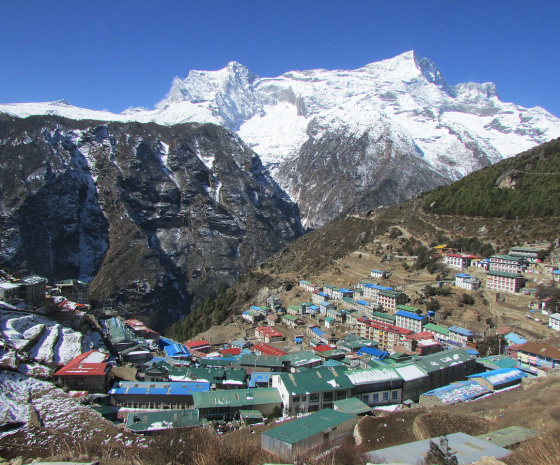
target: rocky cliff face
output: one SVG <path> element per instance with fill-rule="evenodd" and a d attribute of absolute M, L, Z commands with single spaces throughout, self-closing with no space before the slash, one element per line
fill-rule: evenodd
<path fill-rule="evenodd" d="M 187 124 L 165 127 L 154 124 L 79 122 L 52 116 L 21 119 L 4 116 L 0 121 L 0 264 L 13 270 L 26 270 L 52 278 L 93 278 L 91 285 L 92 297 L 103 302 L 109 300 L 123 311 L 137 315 L 144 314 L 156 328 L 161 328 L 188 312 L 191 306 L 212 295 L 221 287 L 233 283 L 238 274 L 250 269 L 302 233 L 297 208 L 270 177 L 257 156 L 232 132 L 211 124 Z"/>

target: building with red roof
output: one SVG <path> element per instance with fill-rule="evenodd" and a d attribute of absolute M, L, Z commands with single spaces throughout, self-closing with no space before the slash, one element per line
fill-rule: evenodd
<path fill-rule="evenodd" d="M 262 355 L 281 356 L 286 355 L 286 352 L 276 348 L 263 343 L 259 343 L 254 346 L 253 349 L 257 354 Z"/>
<path fill-rule="evenodd" d="M 233 356 L 240 355 L 241 351 L 241 349 L 237 347 L 230 347 L 232 348 L 223 349 L 218 352 L 223 356 Z"/>
<path fill-rule="evenodd" d="M 212 347 L 210 343 L 204 340 L 195 340 L 193 341 L 187 341 L 184 345 L 191 351 L 196 351 L 204 353 L 208 353 L 212 351 Z"/>
<path fill-rule="evenodd" d="M 111 365 L 107 363 L 108 355 L 94 350 L 79 355 L 59 370 L 53 375 L 54 381 L 63 387 L 73 390 L 96 392 L 107 392 L 110 386 L 110 375 Z"/>
<path fill-rule="evenodd" d="M 129 319 L 124 322 L 130 327 L 131 327 L 135 334 L 138 336 L 150 339 L 159 340 L 160 334 L 148 327 L 142 322 L 136 319 Z"/>
<path fill-rule="evenodd" d="M 411 351 L 412 347 L 412 341 L 409 336 L 415 333 L 412 330 L 403 328 L 390 324 L 372 320 L 362 317 L 357 320 L 360 333 L 360 337 L 372 340 L 378 343 L 378 347 L 382 350 L 391 349 L 397 345 L 402 345 Z"/>
<path fill-rule="evenodd" d="M 260 341 L 264 341 L 266 343 L 275 342 L 279 342 L 283 340 L 284 336 L 278 331 L 268 326 L 261 326 L 256 328 L 255 335 Z"/>

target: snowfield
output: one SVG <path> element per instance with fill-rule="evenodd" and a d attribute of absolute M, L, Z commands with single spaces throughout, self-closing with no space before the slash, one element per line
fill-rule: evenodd
<path fill-rule="evenodd" d="M 80 354 L 86 351 L 103 347 L 101 336 L 97 333 L 87 333 L 86 335 L 67 327 L 52 319 L 37 314 L 22 312 L 15 312 L 0 310 L 0 335 L 5 342 L 3 351 L 0 351 L 0 365 L 5 357 L 9 357 L 10 347 L 17 352 L 25 352 L 28 358 L 32 360 L 32 364 L 27 364 L 27 368 L 22 366 L 22 372 L 31 374 L 37 372 L 39 364 L 63 366 Z"/>
<path fill-rule="evenodd" d="M 75 441 L 80 442 L 110 443 L 117 447 L 142 446 L 147 442 L 144 438 L 123 432 L 90 408 L 81 404 L 51 383 L 34 379 L 20 374 L 0 371 L 0 404 L 3 408 L 0 412 L 0 426 L 16 423 L 16 428 L 0 433 L 0 449 L 11 450 L 28 447 L 39 450 L 56 450 Z"/>

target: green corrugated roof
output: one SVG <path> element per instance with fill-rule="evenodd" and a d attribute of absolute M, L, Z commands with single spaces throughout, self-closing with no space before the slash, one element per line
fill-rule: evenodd
<path fill-rule="evenodd" d="M 372 315 L 374 318 L 378 318 L 384 320 L 396 321 L 396 316 L 393 314 L 391 314 L 383 312 L 375 311 L 377 312 L 373 312 Z"/>
<path fill-rule="evenodd" d="M 239 410 L 239 412 L 240 416 L 244 419 L 263 419 L 263 417 L 262 413 L 258 410 Z"/>
<path fill-rule="evenodd" d="M 459 349 L 448 350 L 425 356 L 415 362 L 415 365 L 427 372 L 433 372 L 456 364 L 463 363 L 476 358 L 475 356 L 467 353 L 463 350 Z"/>
<path fill-rule="evenodd" d="M 433 331 L 443 335 L 449 336 L 449 330 L 446 328 L 437 325 L 432 323 L 427 323 L 429 324 L 424 325 L 424 330 L 429 331 Z"/>
<path fill-rule="evenodd" d="M 291 373 L 284 373 L 278 375 L 290 395 L 303 395 L 307 393 L 327 391 L 333 391 L 353 388 L 353 384 L 345 374 L 334 370 L 310 370 L 310 371 Z"/>
<path fill-rule="evenodd" d="M 398 305 L 395 307 L 399 310 L 402 310 L 407 311 L 412 313 L 416 313 L 420 309 L 416 307 L 405 305 Z"/>
<path fill-rule="evenodd" d="M 179 428 L 199 426 L 201 423 L 198 410 L 194 409 L 186 409 L 182 410 L 172 410 L 148 412 L 132 412 L 128 414 L 126 428 L 136 431 L 158 430 L 168 428 Z"/>
<path fill-rule="evenodd" d="M 371 412 L 372 408 L 356 397 L 352 397 L 347 399 L 334 401 L 333 404 L 337 409 L 343 412 L 355 415 Z"/>
<path fill-rule="evenodd" d="M 354 415 L 330 409 L 324 409 L 309 415 L 278 426 L 262 433 L 261 434 L 286 443 L 293 444 L 304 439 L 334 427 L 350 420 L 357 420 L 357 417 Z"/>
<path fill-rule="evenodd" d="M 264 404 L 282 403 L 281 396 L 276 388 L 255 388 L 251 389 L 220 390 L 205 392 L 193 392 L 193 401 L 194 407 L 199 409 L 217 407 L 240 407 Z"/>
<path fill-rule="evenodd" d="M 490 259 L 495 258 L 510 261 L 520 262 L 524 262 L 526 260 L 522 257 L 507 255 L 494 255 L 490 257 Z"/>
<path fill-rule="evenodd" d="M 282 319 L 294 322 L 298 319 L 298 317 L 294 315 L 288 314 L 286 315 L 282 315 Z M 300 310 L 296 307 L 295 306 L 296 310 Z"/>
<path fill-rule="evenodd" d="M 402 291 L 390 290 L 379 290 L 378 293 L 380 295 L 384 295 L 390 297 L 394 297 L 398 296 L 402 294 Z"/>
<path fill-rule="evenodd" d="M 307 350 L 302 350 L 296 352 L 285 354 L 287 355 L 282 356 L 283 360 L 290 362 L 292 366 L 297 366 L 315 362 L 323 360 L 316 356 L 313 351 Z"/>
<path fill-rule="evenodd" d="M 499 271 L 488 271 L 487 274 L 489 275 L 505 277 L 512 278 L 525 278 L 525 276 L 519 273 L 511 273 Z"/>

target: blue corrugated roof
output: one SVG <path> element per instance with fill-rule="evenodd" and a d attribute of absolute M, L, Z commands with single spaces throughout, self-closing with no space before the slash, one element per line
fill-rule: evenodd
<path fill-rule="evenodd" d="M 250 375 L 250 379 L 248 385 L 249 388 L 255 388 L 257 384 L 255 383 L 268 383 L 273 373 L 269 372 L 255 372 Z"/>
<path fill-rule="evenodd" d="M 502 368 L 500 369 L 492 370 L 487 372 L 466 376 L 469 378 L 482 378 L 489 382 L 494 386 L 496 386 L 520 379 L 524 377 L 529 376 L 518 368 Z"/>
<path fill-rule="evenodd" d="M 524 338 L 517 334 L 513 332 L 510 332 L 504 336 L 507 341 L 511 344 L 523 344 L 527 342 L 527 339 Z"/>
<path fill-rule="evenodd" d="M 459 402 L 463 402 L 492 392 L 472 380 L 462 381 L 441 387 L 425 393 L 426 396 L 435 396 L 441 399 L 444 404 L 451 404 Z"/>
<path fill-rule="evenodd" d="M 457 274 L 456 277 L 468 278 L 472 278 L 472 276 L 465 273 L 460 273 L 462 274 Z"/>
<path fill-rule="evenodd" d="M 319 328 L 317 327 L 314 328 L 311 328 L 311 331 L 315 334 L 319 336 L 322 336 L 326 333 Z"/>
<path fill-rule="evenodd" d="M 378 285 L 372 284 L 364 284 L 364 287 L 373 288 L 373 289 L 382 290 L 392 290 L 392 288 Z"/>
<path fill-rule="evenodd" d="M 173 342 L 169 344 L 164 346 L 164 352 L 165 350 L 167 356 L 170 357 L 183 356 L 187 357 L 191 355 L 186 347 L 186 346 Z"/>
<path fill-rule="evenodd" d="M 370 304 L 369 302 L 361 300 L 357 300 L 358 303 L 362 305 L 369 306 Z"/>
<path fill-rule="evenodd" d="M 397 315 L 417 320 L 422 320 L 426 318 L 426 316 L 424 315 L 419 315 L 414 313 L 401 310 L 400 310 L 395 314 Z"/>
<path fill-rule="evenodd" d="M 168 393 L 168 389 L 162 388 L 152 388 L 148 390 L 150 394 L 162 394 L 164 395 Z M 145 392 L 147 392 L 147 390 L 142 390 Z M 130 391 L 129 392 L 130 394 Z"/>
<path fill-rule="evenodd" d="M 359 355 L 370 355 L 375 357 L 381 360 L 381 359 L 385 358 L 388 354 L 388 353 L 379 349 L 365 346 L 360 349 L 357 353 Z"/>
<path fill-rule="evenodd" d="M 462 335 L 469 336 L 475 335 L 469 330 L 461 327 L 455 326 L 453 326 L 449 328 L 449 331 L 452 331 Z"/>

